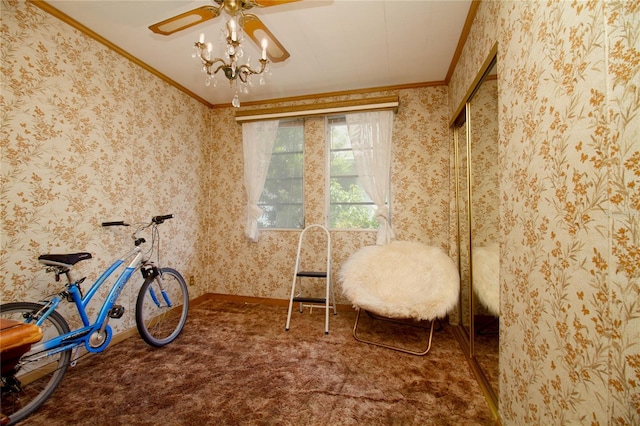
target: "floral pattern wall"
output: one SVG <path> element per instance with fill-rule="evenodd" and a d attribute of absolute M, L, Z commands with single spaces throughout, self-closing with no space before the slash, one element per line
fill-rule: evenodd
<path fill-rule="evenodd" d="M 498 41 L 498 77 L 500 112 L 500 235 L 501 250 L 500 413 L 503 424 L 587 424 L 640 425 L 640 118 L 638 83 L 640 79 L 640 3 L 636 1 L 527 1 L 517 2 L 483 1 L 450 85 L 451 107 L 459 104 L 494 42 Z"/>
<path fill-rule="evenodd" d="M 246 206 L 243 177 L 241 124 L 236 124 L 232 109 L 221 108 L 214 111 L 213 124 L 214 141 L 211 156 L 212 177 L 210 190 L 212 203 L 207 222 L 210 223 L 212 262 L 208 265 L 211 282 L 210 292 L 282 299 L 288 299 L 294 271 L 299 230 L 261 230 L 258 243 L 249 242 L 244 236 L 243 228 Z M 447 87 L 438 86 L 367 94 L 363 96 L 373 97 L 397 94 L 401 104 L 394 120 L 392 158 L 391 199 L 392 223 L 397 239 L 418 241 L 449 250 L 449 148 L 445 141 L 449 139 Z M 305 118 L 305 224 L 325 223 L 325 119 L 321 117 Z M 334 283 L 341 264 L 353 253 L 363 246 L 375 244 L 376 233 L 371 231 L 331 231 L 332 245 L 332 273 Z M 321 99 L 317 102 L 328 102 L 353 98 L 357 95 Z M 342 296 L 337 284 L 336 295 L 338 303 L 349 303 Z M 315 286 L 316 293 L 308 296 L 321 296 L 323 287 Z M 326 249 L 319 245 L 311 249 L 320 252 Z M 292 102 L 268 106 L 291 106 Z"/>
<path fill-rule="evenodd" d="M 0 97 L 4 113 L 2 135 L 2 301 L 39 299 L 57 289 L 35 260 L 43 252 L 90 251 L 96 259 L 78 264 L 78 274 L 92 278 L 130 243 L 129 230 L 100 228 L 100 221 L 122 219 L 139 222 L 155 214 L 172 213 L 177 217 L 162 226 L 165 262 L 193 280 L 192 296 L 214 293 L 282 299 L 289 297 L 299 231 L 262 231 L 259 243 L 248 242 L 244 236 L 245 195 L 242 178 L 243 174 L 241 126 L 235 122 L 232 107 L 210 110 L 62 22 L 28 3 L 3 0 L 3 89 Z M 447 87 L 438 86 L 325 99 L 330 101 L 361 96 L 399 95 L 401 105 L 395 117 L 392 174 L 392 221 L 398 239 L 416 240 L 449 249 L 449 171 L 448 122 Z M 307 223 L 324 223 L 325 119 L 311 117 L 305 121 L 305 219 Z M 342 262 L 361 246 L 375 244 L 375 232 L 365 231 L 332 231 L 333 277 Z M 123 293 L 127 315 L 115 327 L 116 332 L 133 327 L 132 316 L 137 289 L 131 288 Z M 337 288 L 338 303 L 346 303 Z"/>
<path fill-rule="evenodd" d="M 451 237 L 448 121 L 464 96 L 494 43 L 498 42 L 500 206 L 501 280 L 500 414 L 503 424 L 640 424 L 640 119 L 638 98 L 640 21 L 639 1 L 482 1 L 449 87 L 397 90 L 401 105 L 394 125 L 392 211 L 397 239 L 417 240 L 447 249 Z M 100 221 L 116 219 L 139 221 L 161 212 L 177 215 L 162 228 L 166 263 L 194 279 L 193 296 L 209 292 L 285 299 L 288 295 L 298 231 L 263 231 L 259 243 L 248 243 L 243 234 L 245 201 L 242 180 L 241 130 L 229 108 L 212 111 L 57 19 L 23 1 L 2 0 L 2 114 L 0 174 L 0 280 L 2 301 L 40 298 L 58 289 L 34 259 L 46 251 L 91 251 L 97 258 L 81 263 L 79 274 L 93 277 L 129 243 L 128 231 L 101 230 Z M 324 120 L 314 118 L 306 120 L 306 223 L 324 220 Z M 376 240 L 371 232 L 334 232 L 334 273 L 351 252 Z M 123 294 L 127 315 L 115 326 L 116 332 L 131 327 L 135 290 Z"/>
<path fill-rule="evenodd" d="M 499 223 L 499 165 L 497 161 L 498 155 L 498 100 L 497 81 L 491 77 L 482 82 L 481 86 L 474 96 L 471 102 L 471 147 L 472 181 L 472 200 L 473 220 L 471 232 L 471 236 L 474 246 L 485 246 L 494 244 L 498 241 Z"/>
<path fill-rule="evenodd" d="M 21 300 L 38 301 L 62 288 L 36 261 L 39 254 L 87 251 L 94 257 L 78 264 L 76 278 L 86 276 L 85 290 L 106 266 L 133 247 L 130 228 L 101 228 L 101 221 L 122 220 L 132 223 L 148 220 L 157 214 L 174 214 L 175 218 L 160 226 L 163 265 L 176 268 L 188 279 L 192 277 L 191 296 L 195 297 L 207 291 L 202 264 L 206 259 L 207 240 L 202 213 L 206 208 L 210 110 L 133 63 L 27 2 L 2 0 L 2 78 L 0 100 L 2 107 L 0 197 L 0 298 L 2 302 Z M 135 300 L 139 286 L 127 286 L 119 301 L 125 308 L 125 317 L 110 322 L 116 333 L 134 327 Z M 72 325 L 79 325 L 65 304 L 63 312 Z M 95 298 L 101 302 L 106 294 L 106 288 Z M 91 304 L 91 313 L 98 307 Z"/>

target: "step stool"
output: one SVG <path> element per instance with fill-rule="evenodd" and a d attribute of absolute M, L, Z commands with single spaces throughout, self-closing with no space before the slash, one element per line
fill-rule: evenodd
<path fill-rule="evenodd" d="M 321 225 L 316 224 L 307 226 L 300 234 L 295 267 L 293 278 L 287 318 L 285 330 L 288 331 L 290 327 L 290 321 L 294 303 L 300 303 L 300 311 L 302 314 L 304 307 L 325 309 L 325 334 L 329 334 L 329 311 L 332 306 L 335 315 L 337 314 L 334 291 L 331 282 L 331 243 L 330 234 L 327 228 Z M 301 269 L 301 254 L 305 235 L 309 230 L 316 228 L 324 231 L 326 243 L 326 271 L 309 271 Z M 301 294 L 301 278 L 325 279 L 325 298 L 311 297 L 306 297 Z M 296 293 L 296 287 L 299 283 L 298 290 Z"/>

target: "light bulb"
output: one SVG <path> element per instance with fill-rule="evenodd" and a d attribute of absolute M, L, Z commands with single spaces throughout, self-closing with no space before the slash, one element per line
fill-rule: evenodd
<path fill-rule="evenodd" d="M 233 18 L 229 20 L 229 27 L 231 34 L 231 39 L 232 41 L 236 41 L 237 39 L 236 24 L 234 19 Z"/>
<path fill-rule="evenodd" d="M 262 50 L 262 58 L 263 60 L 266 59 L 266 51 L 268 43 L 266 38 L 263 38 L 261 42 Z"/>
<path fill-rule="evenodd" d="M 238 108 L 240 107 L 240 103 L 239 98 L 237 92 L 232 101 L 232 106 L 236 108 Z"/>

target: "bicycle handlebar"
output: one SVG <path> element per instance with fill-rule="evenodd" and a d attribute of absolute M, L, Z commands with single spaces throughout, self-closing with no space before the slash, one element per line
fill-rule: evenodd
<path fill-rule="evenodd" d="M 168 215 L 162 215 L 154 216 L 151 221 L 155 224 L 161 224 L 166 220 L 171 219 L 174 217 L 172 213 Z M 125 221 L 112 221 L 108 222 L 104 222 L 100 225 L 104 227 L 117 226 L 130 226 L 129 224 L 124 222 Z"/>
<path fill-rule="evenodd" d="M 123 221 L 113 221 L 111 222 L 103 222 L 101 225 L 104 227 L 117 226 L 131 226 Z"/>
<path fill-rule="evenodd" d="M 171 219 L 174 217 L 173 214 L 168 214 L 170 215 L 165 215 L 155 216 L 152 218 L 152 222 L 156 224 L 160 224 L 164 222 L 166 220 Z"/>
<path fill-rule="evenodd" d="M 138 235 L 140 232 L 152 225 L 158 225 L 164 223 L 165 220 L 171 219 L 174 217 L 172 213 L 168 215 L 160 215 L 152 217 L 151 222 L 147 224 L 143 224 L 137 228 L 132 236 L 135 241 L 135 246 L 139 246 L 147 241 L 143 238 L 139 238 Z M 131 226 L 123 221 L 111 221 L 109 222 L 104 222 L 101 224 L 103 227 L 118 226 Z"/>

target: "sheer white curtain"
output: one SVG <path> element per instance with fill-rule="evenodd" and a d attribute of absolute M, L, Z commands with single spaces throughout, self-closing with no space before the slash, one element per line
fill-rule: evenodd
<path fill-rule="evenodd" d="M 279 124 L 279 120 L 271 120 L 269 121 L 260 121 L 245 123 L 242 126 L 244 165 L 244 182 L 247 195 L 247 209 L 245 229 L 245 234 L 248 239 L 255 242 L 258 241 L 258 219 L 262 214 L 262 209 L 258 206 L 258 202 L 261 196 L 269 167 L 272 152 Z"/>
<path fill-rule="evenodd" d="M 377 208 L 376 217 L 379 223 L 379 228 L 377 236 L 377 244 L 381 245 L 392 241 L 395 237 L 393 230 L 389 221 L 389 209 L 385 204 L 388 194 L 390 176 L 393 116 L 393 111 L 370 112 L 347 114 L 346 119 L 358 175 L 365 191 L 375 204 Z"/>

